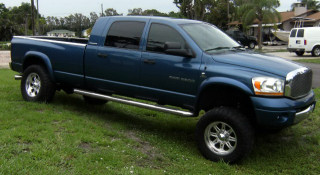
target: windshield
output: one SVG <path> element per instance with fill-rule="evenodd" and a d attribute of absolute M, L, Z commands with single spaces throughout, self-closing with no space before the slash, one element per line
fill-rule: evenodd
<path fill-rule="evenodd" d="M 203 23 L 201 24 L 185 24 L 181 25 L 181 26 L 197 44 L 202 50 L 208 52 L 217 50 L 228 49 L 238 48 L 242 46 L 232 39 L 226 34 L 216 27 L 208 24 Z"/>

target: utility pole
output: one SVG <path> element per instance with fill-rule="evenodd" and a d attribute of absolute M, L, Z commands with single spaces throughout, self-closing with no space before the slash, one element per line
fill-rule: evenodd
<path fill-rule="evenodd" d="M 35 35 L 35 31 L 34 20 L 34 0 L 31 0 L 31 8 L 32 12 L 31 10 L 32 25 L 32 31 L 33 37 Z"/>
<path fill-rule="evenodd" d="M 40 27 L 39 14 L 39 6 L 38 1 L 40 0 L 37 0 L 37 25 L 38 23 L 37 28 L 37 34 L 40 35 Z"/>
<path fill-rule="evenodd" d="M 103 4 L 101 4 L 101 8 L 102 12 L 101 15 L 103 18 L 104 14 L 103 9 Z"/>

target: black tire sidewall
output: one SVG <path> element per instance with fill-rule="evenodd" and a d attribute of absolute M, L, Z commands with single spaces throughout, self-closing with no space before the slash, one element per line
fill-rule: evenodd
<path fill-rule="evenodd" d="M 232 108 L 224 107 L 219 107 L 221 108 L 216 108 L 209 111 L 200 119 L 197 125 L 196 134 L 196 138 L 200 152 L 208 159 L 214 161 L 218 161 L 222 160 L 230 163 L 234 163 L 242 159 L 245 155 L 249 154 L 252 149 L 254 141 L 254 131 L 250 123 L 241 113 L 236 110 Z M 237 145 L 234 151 L 227 155 L 218 155 L 211 151 L 207 146 L 205 142 L 204 135 L 205 130 L 208 125 L 216 121 L 220 121 L 226 123 L 232 127 L 237 136 Z"/>
<path fill-rule="evenodd" d="M 250 42 L 248 46 L 249 49 L 254 49 L 256 45 L 254 42 Z M 253 47 L 251 47 L 251 44 L 253 44 Z"/>
<path fill-rule="evenodd" d="M 315 46 L 312 51 L 312 56 L 317 57 L 319 57 L 320 55 L 316 55 L 315 52 L 315 51 L 317 48 L 320 49 L 320 46 Z"/>
<path fill-rule="evenodd" d="M 54 85 L 49 77 L 49 76 L 46 71 L 42 66 L 38 65 L 31 65 L 24 71 L 21 82 L 21 92 L 24 99 L 24 100 L 28 101 L 37 102 L 35 101 L 42 102 L 47 102 L 51 100 L 52 100 L 55 90 Z M 25 86 L 27 78 L 31 73 L 35 73 L 39 75 L 40 79 L 41 85 L 39 92 L 35 97 L 30 97 L 27 92 Z"/>

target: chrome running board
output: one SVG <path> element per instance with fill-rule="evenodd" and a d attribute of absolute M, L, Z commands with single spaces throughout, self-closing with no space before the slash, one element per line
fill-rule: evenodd
<path fill-rule="evenodd" d="M 74 89 L 74 93 L 87 96 L 94 98 L 111 101 L 117 102 L 121 103 L 135 106 L 144 108 L 158 111 L 163 112 L 174 114 L 177 115 L 186 116 L 190 117 L 195 115 L 191 112 L 179 110 L 165 107 L 161 106 L 159 106 L 143 103 L 130 100 L 116 97 L 105 95 L 87 91 L 76 89 Z"/>

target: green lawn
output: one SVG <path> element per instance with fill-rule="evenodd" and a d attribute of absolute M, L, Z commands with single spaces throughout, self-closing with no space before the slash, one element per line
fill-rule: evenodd
<path fill-rule="evenodd" d="M 197 150 L 194 140 L 195 124 L 199 118 L 186 118 L 147 110 L 111 102 L 103 106 L 90 106 L 85 104 L 79 95 L 68 95 L 62 92 L 57 93 L 53 102 L 49 104 L 32 103 L 23 101 L 20 93 L 19 82 L 13 79 L 14 73 L 7 69 L 0 69 L 0 174 L 132 174 L 256 174 L 319 174 L 320 170 L 320 109 L 318 105 L 312 117 L 295 126 L 286 129 L 276 135 L 258 135 L 253 152 L 238 165 L 229 165 L 223 162 L 215 163 L 204 159 Z M 316 89 L 317 98 L 320 99 L 320 89 Z"/>
<path fill-rule="evenodd" d="M 320 64 L 320 59 L 299 59 L 301 60 L 296 60 L 294 61 L 300 62 L 309 63 L 313 63 Z"/>

